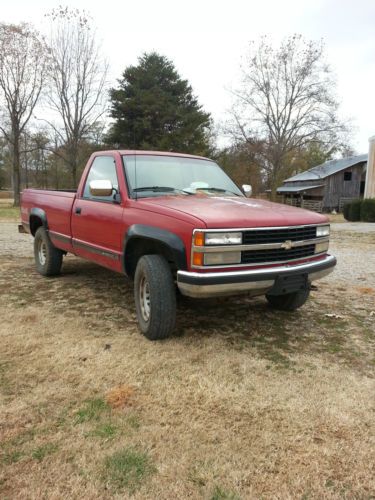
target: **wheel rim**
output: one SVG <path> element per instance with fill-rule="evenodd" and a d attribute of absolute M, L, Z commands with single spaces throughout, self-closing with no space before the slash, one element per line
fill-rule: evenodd
<path fill-rule="evenodd" d="M 144 275 L 142 277 L 140 282 L 139 291 L 140 307 L 143 320 L 147 322 L 149 320 L 150 316 L 151 305 L 150 294 L 150 288 L 149 283 Z"/>
<path fill-rule="evenodd" d="M 39 243 L 38 248 L 38 256 L 40 264 L 44 266 L 47 260 L 47 248 L 46 244 L 42 239 Z"/>

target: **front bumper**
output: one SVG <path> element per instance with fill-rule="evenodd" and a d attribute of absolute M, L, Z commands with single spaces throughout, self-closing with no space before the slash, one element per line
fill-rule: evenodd
<path fill-rule="evenodd" d="M 241 271 L 200 273 L 184 271 L 178 271 L 177 276 L 177 284 L 180 291 L 183 295 L 196 298 L 203 297 L 210 297 L 230 295 L 234 295 L 245 292 L 249 292 L 253 295 L 262 295 L 270 291 L 274 286 L 277 280 L 281 278 L 302 276 L 306 277 L 306 282 L 310 283 L 315 280 L 323 278 L 331 272 L 336 264 L 336 257 L 327 254 L 323 259 L 316 261 L 301 264 L 285 265 L 264 269 L 260 269 Z"/>

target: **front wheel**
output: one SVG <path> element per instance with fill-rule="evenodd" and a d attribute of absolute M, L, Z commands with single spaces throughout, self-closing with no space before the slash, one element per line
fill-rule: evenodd
<path fill-rule="evenodd" d="M 139 259 L 135 272 L 134 285 L 134 293 L 137 316 L 139 327 L 142 333 L 150 340 L 158 340 L 166 338 L 171 334 L 174 328 L 176 319 L 176 297 L 175 288 L 171 271 L 168 263 L 161 255 L 145 255 Z"/>
<path fill-rule="evenodd" d="M 52 243 L 46 231 L 43 227 L 39 227 L 35 233 L 34 244 L 34 254 L 37 272 L 45 276 L 51 276 L 60 274 L 63 257 L 63 252 L 55 247 Z"/>
<path fill-rule="evenodd" d="M 275 309 L 287 311 L 293 311 L 299 308 L 304 305 L 308 298 L 311 290 L 307 289 L 301 290 L 295 292 L 282 295 L 265 295 L 268 301 L 270 306 Z"/>

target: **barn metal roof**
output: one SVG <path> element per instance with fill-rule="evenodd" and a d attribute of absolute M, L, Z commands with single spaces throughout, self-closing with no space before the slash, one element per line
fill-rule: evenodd
<path fill-rule="evenodd" d="M 367 154 L 358 155 L 350 157 L 336 160 L 331 160 L 325 163 L 298 174 L 285 180 L 284 179 L 284 183 L 288 182 L 301 181 L 307 181 L 314 180 L 323 179 L 340 171 L 362 162 L 367 162 L 368 156 Z"/>
<path fill-rule="evenodd" d="M 283 193 L 287 192 L 296 193 L 321 187 L 325 186 L 323 185 L 325 184 L 317 184 L 319 185 L 307 186 L 282 186 L 276 189 L 278 193 Z"/>

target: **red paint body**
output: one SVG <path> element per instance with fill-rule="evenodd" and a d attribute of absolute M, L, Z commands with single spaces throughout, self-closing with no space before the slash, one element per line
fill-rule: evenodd
<path fill-rule="evenodd" d="M 82 257 L 119 272 L 123 272 L 121 257 L 124 251 L 124 240 L 130 226 L 134 224 L 142 224 L 166 230 L 180 237 L 185 245 L 188 271 L 190 269 L 192 234 L 194 229 L 217 228 L 246 228 L 287 226 L 326 223 L 327 217 L 306 210 L 260 200 L 236 197 L 195 195 L 196 196 L 172 195 L 134 199 L 129 198 L 122 162 L 122 155 L 140 155 L 191 156 L 171 153 L 134 151 L 107 151 L 92 154 L 86 166 L 76 194 L 69 192 L 27 189 L 22 193 L 21 204 L 21 213 L 22 221 L 26 226 L 29 222 L 29 216 L 31 208 L 40 208 L 46 213 L 51 240 L 56 247 Z M 96 201 L 82 198 L 85 181 L 94 158 L 101 155 L 110 156 L 115 158 L 121 198 L 121 204 Z M 100 251 L 96 254 L 84 248 L 85 244 L 93 246 Z M 75 213 L 76 208 L 81 208 L 80 216 Z M 214 268 L 210 267 L 209 271 L 214 272 Z"/>

